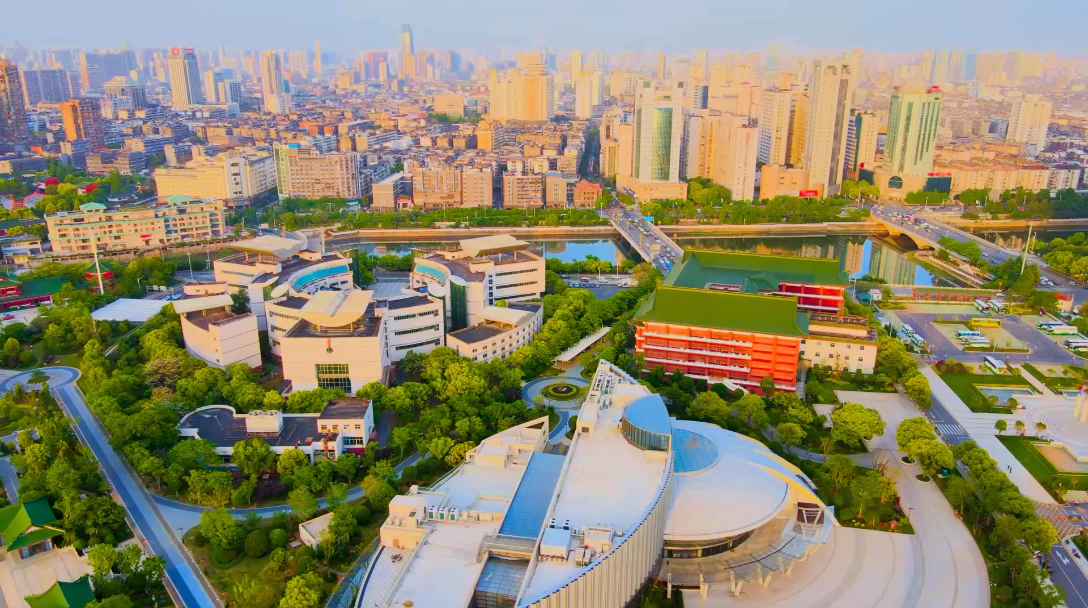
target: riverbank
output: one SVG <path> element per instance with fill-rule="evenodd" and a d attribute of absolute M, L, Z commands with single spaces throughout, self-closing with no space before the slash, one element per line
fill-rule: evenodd
<path fill-rule="evenodd" d="M 746 225 L 724 224 L 683 224 L 659 226 L 662 231 L 671 236 L 723 235 L 784 236 L 794 237 L 807 236 L 825 236 L 829 234 L 873 234 L 886 233 L 887 229 L 877 222 L 868 221 L 864 222 L 828 222 L 801 224 L 750 224 Z"/>
<path fill-rule="evenodd" d="M 961 228 L 978 231 L 1005 230 L 1027 230 L 1031 225 L 1034 230 L 1059 230 L 1081 228 L 1088 228 L 1088 218 L 1052 219 L 1037 219 L 1033 221 L 1024 219 L 971 220 L 962 218 L 957 214 L 945 214 L 932 214 L 936 220 Z"/>

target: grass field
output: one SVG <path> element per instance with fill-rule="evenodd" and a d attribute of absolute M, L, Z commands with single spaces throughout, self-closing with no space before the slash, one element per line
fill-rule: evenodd
<path fill-rule="evenodd" d="M 1074 389 L 1081 385 L 1081 379 L 1075 377 L 1061 376 L 1049 376 L 1028 362 L 1021 366 L 1038 380 L 1043 383 L 1055 393 L 1060 394 L 1063 389 Z M 1053 368 L 1048 368 L 1048 372 Z"/>
<path fill-rule="evenodd" d="M 995 385 L 1031 387 L 1030 383 L 1019 376 L 1009 375 L 997 375 L 975 374 L 962 375 L 958 374 L 942 374 L 941 378 L 964 402 L 973 411 L 979 413 L 1012 413 L 1010 408 L 998 406 L 992 406 L 983 394 L 977 389 L 975 385 Z"/>
<path fill-rule="evenodd" d="M 1048 492 L 1055 494 L 1056 483 L 1060 483 L 1062 489 L 1088 490 L 1088 474 L 1060 472 L 1035 446 L 1036 442 L 1029 438 L 1014 436 L 998 436 L 1001 442 Z"/>

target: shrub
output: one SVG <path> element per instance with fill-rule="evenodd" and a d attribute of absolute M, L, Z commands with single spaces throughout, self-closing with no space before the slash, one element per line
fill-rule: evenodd
<path fill-rule="evenodd" d="M 269 537 L 270 545 L 275 548 L 282 548 L 286 547 L 288 540 L 288 535 L 286 531 L 280 528 L 274 528 L 269 533 Z"/>
<path fill-rule="evenodd" d="M 408 465 L 402 470 L 400 478 L 402 482 L 410 483 L 415 481 L 419 476 L 417 467 L 413 465 Z"/>
<path fill-rule="evenodd" d="M 248 556 L 252 558 L 260 558 L 267 554 L 269 550 L 269 539 L 262 530 L 254 530 L 246 537 L 245 546 L 245 551 Z"/>
<path fill-rule="evenodd" d="M 309 555 L 305 555 L 300 557 L 296 555 L 295 566 L 295 572 L 297 577 L 315 570 L 317 566 L 317 561 L 315 557 Z"/>
<path fill-rule="evenodd" d="M 371 513 L 369 508 L 364 505 L 360 505 L 355 508 L 354 516 L 357 523 L 361 526 L 367 525 L 371 518 Z"/>
<path fill-rule="evenodd" d="M 253 492 L 252 501 L 256 502 L 262 500 L 286 495 L 288 491 L 286 486 L 280 482 L 275 480 L 260 480 L 257 484 Z"/>
<path fill-rule="evenodd" d="M 420 476 L 429 476 L 438 470 L 439 465 L 439 461 L 433 458 L 429 458 L 419 462 L 415 465 L 417 472 Z"/>
<path fill-rule="evenodd" d="M 297 564 L 302 559 L 307 557 L 311 559 L 311 560 L 316 559 L 316 551 L 311 547 L 307 545 L 303 545 L 297 549 L 295 553 L 295 559 Z"/>

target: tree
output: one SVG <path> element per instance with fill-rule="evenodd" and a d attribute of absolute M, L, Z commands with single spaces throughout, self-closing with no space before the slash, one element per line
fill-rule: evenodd
<path fill-rule="evenodd" d="M 168 463 L 180 465 L 184 471 L 202 468 L 211 464 L 222 462 L 215 450 L 215 445 L 211 441 L 203 440 L 188 439 L 179 442 L 170 449 L 167 457 Z"/>
<path fill-rule="evenodd" d="M 782 422 L 776 428 L 776 436 L 786 447 L 787 451 L 794 445 L 800 445 L 806 436 L 805 430 L 798 424 L 791 422 Z"/>
<path fill-rule="evenodd" d="M 223 508 L 218 508 L 202 512 L 199 525 L 199 531 L 213 546 L 225 549 L 229 546 L 237 524 L 229 512 Z"/>
<path fill-rule="evenodd" d="M 241 472 L 248 476 L 252 476 L 262 471 L 271 469 L 276 459 L 276 455 L 271 449 L 267 442 L 259 438 L 239 440 L 234 445 L 231 460 Z"/>
<path fill-rule="evenodd" d="M 317 575 L 310 572 L 291 578 L 287 583 L 284 595 L 279 604 L 280 608 L 320 608 L 322 592 L 324 583 Z"/>
<path fill-rule="evenodd" d="M 285 547 L 276 547 L 271 553 L 265 567 L 262 571 L 262 577 L 267 577 L 268 574 L 277 574 L 286 570 L 290 567 L 292 559 L 291 553 Z M 273 533 L 277 531 L 284 532 L 283 530 L 277 528 L 272 531 Z"/>
<path fill-rule="evenodd" d="M 944 489 L 946 496 L 951 506 L 955 509 L 957 513 L 962 514 L 964 506 L 971 500 L 975 498 L 975 493 L 973 488 L 967 480 L 959 476 L 952 476 L 948 478 Z"/>
<path fill-rule="evenodd" d="M 775 382 L 773 377 L 769 376 L 764 376 L 759 383 L 761 394 L 768 399 L 773 398 L 775 394 Z"/>
<path fill-rule="evenodd" d="M 1032 516 L 1019 521 L 1019 536 L 1031 551 L 1045 552 L 1058 542 L 1057 532 L 1051 522 L 1038 516 Z"/>
<path fill-rule="evenodd" d="M 885 424 L 881 419 L 877 411 L 856 403 L 846 403 L 832 412 L 832 427 L 830 436 L 833 440 L 838 441 L 849 447 L 860 447 L 862 440 L 869 440 L 876 436 L 883 435 Z"/>
<path fill-rule="evenodd" d="M 244 547 L 247 556 L 254 559 L 262 557 L 268 553 L 269 549 L 269 540 L 262 530 L 259 529 L 251 531 L 246 538 Z"/>
<path fill-rule="evenodd" d="M 699 420 L 711 422 L 722 423 L 729 412 L 729 404 L 722 399 L 718 394 L 711 391 L 699 393 L 687 408 L 687 415 L 692 418 Z"/>
<path fill-rule="evenodd" d="M 857 518 L 864 518 L 865 507 L 874 506 L 878 503 L 884 503 L 892 499 L 895 495 L 894 483 L 881 473 L 874 471 L 866 471 L 854 479 L 851 485 L 851 489 L 859 504 Z"/>
<path fill-rule="evenodd" d="M 310 461 L 307 455 L 297 448 L 293 448 L 287 450 L 280 454 L 277 464 L 277 471 L 284 476 L 293 476 L 299 469 L 310 466 Z"/>
<path fill-rule="evenodd" d="M 853 478 L 856 472 L 856 465 L 852 459 L 845 455 L 838 454 L 828 456 L 825 460 L 824 465 L 831 477 L 834 486 L 837 492 L 847 486 Z"/>
<path fill-rule="evenodd" d="M 471 441 L 466 441 L 452 446 L 447 454 L 445 460 L 448 466 L 454 467 L 460 464 L 464 460 L 466 452 L 476 446 L 475 443 Z"/>
<path fill-rule="evenodd" d="M 1024 421 L 1019 419 L 1015 421 L 1015 430 L 1018 435 L 1023 435 L 1025 430 L 1026 426 Z"/>
<path fill-rule="evenodd" d="M 116 560 L 116 550 L 111 545 L 100 543 L 91 547 L 87 554 L 87 563 L 91 567 L 96 587 L 101 587 L 104 581 L 108 579 Z"/>
<path fill-rule="evenodd" d="M 384 479 L 371 475 L 367 475 L 362 481 L 360 485 L 368 499 L 372 509 L 380 512 L 385 510 L 392 499 L 396 494 L 396 490 Z"/>
<path fill-rule="evenodd" d="M 326 531 L 327 533 L 327 539 L 323 539 L 323 543 L 329 543 L 334 553 L 340 553 L 343 549 L 347 547 L 353 534 L 357 531 L 358 525 L 354 516 L 354 509 L 349 505 L 342 505 L 335 509 Z"/>
<path fill-rule="evenodd" d="M 934 439 L 915 439 L 906 446 L 911 458 L 919 463 L 925 475 L 932 476 L 944 469 L 951 470 L 955 465 L 955 460 L 949 447 L 945 444 Z"/>
<path fill-rule="evenodd" d="M 85 603 L 85 608 L 133 608 L 133 601 L 126 595 L 122 595 L 115 595 L 96 601 L 92 601 L 86 604 Z"/>
<path fill-rule="evenodd" d="M 753 393 L 748 393 L 741 397 L 738 401 L 734 402 L 732 406 L 737 415 L 745 419 L 748 423 L 760 428 L 766 424 L 765 403 L 762 397 Z"/>
<path fill-rule="evenodd" d="M 343 483 L 334 483 L 329 485 L 327 492 L 326 499 L 330 510 L 334 510 L 346 501 L 348 493 L 348 485 Z"/>
<path fill-rule="evenodd" d="M 318 503 L 316 498 L 305 488 L 299 487 L 291 491 L 288 496 L 288 502 L 293 512 L 297 514 L 301 520 L 308 520 L 318 509 Z"/>
<path fill-rule="evenodd" d="M 907 418 L 901 422 L 897 428 L 896 433 L 896 439 L 897 445 L 900 451 L 907 452 L 907 447 L 913 440 L 935 440 L 936 438 L 933 425 L 923 417 Z"/>
<path fill-rule="evenodd" d="M 431 439 L 427 448 L 433 458 L 443 459 L 456 442 L 451 438 L 442 436 Z"/>
<path fill-rule="evenodd" d="M 927 410 L 932 406 L 930 385 L 926 377 L 921 374 L 915 374 L 906 381 L 903 386 L 906 394 L 913 402 L 921 408 Z"/>
<path fill-rule="evenodd" d="M 1003 434 L 1007 429 L 1008 424 L 1006 420 L 998 419 L 995 424 L 995 429 L 998 430 L 999 434 Z"/>
<path fill-rule="evenodd" d="M 286 547 L 288 536 L 285 530 L 281 528 L 274 528 L 269 533 L 269 537 L 270 545 L 275 548 L 282 548 Z"/>

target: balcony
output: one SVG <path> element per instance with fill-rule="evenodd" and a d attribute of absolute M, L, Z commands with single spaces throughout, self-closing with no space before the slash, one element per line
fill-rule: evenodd
<path fill-rule="evenodd" d="M 691 336 L 671 334 L 664 334 L 656 332 L 644 331 L 641 336 L 648 337 L 656 337 L 668 339 L 691 340 L 699 341 L 714 344 L 718 344 L 732 346 L 751 347 L 753 342 L 747 341 L 708 338 L 697 336 Z"/>
<path fill-rule="evenodd" d="M 730 365 L 721 365 L 710 363 L 668 359 L 664 359 L 653 357 L 646 357 L 647 362 L 659 363 L 663 365 L 667 364 L 699 367 L 738 372 L 746 374 L 750 372 L 750 368 L 746 367 Z"/>
<path fill-rule="evenodd" d="M 643 345 L 643 349 L 655 349 L 666 350 L 676 352 L 719 357 L 726 357 L 750 360 L 752 355 L 744 353 L 740 353 L 720 351 L 716 351 L 701 349 L 693 349 L 653 344 L 647 343 Z"/>

